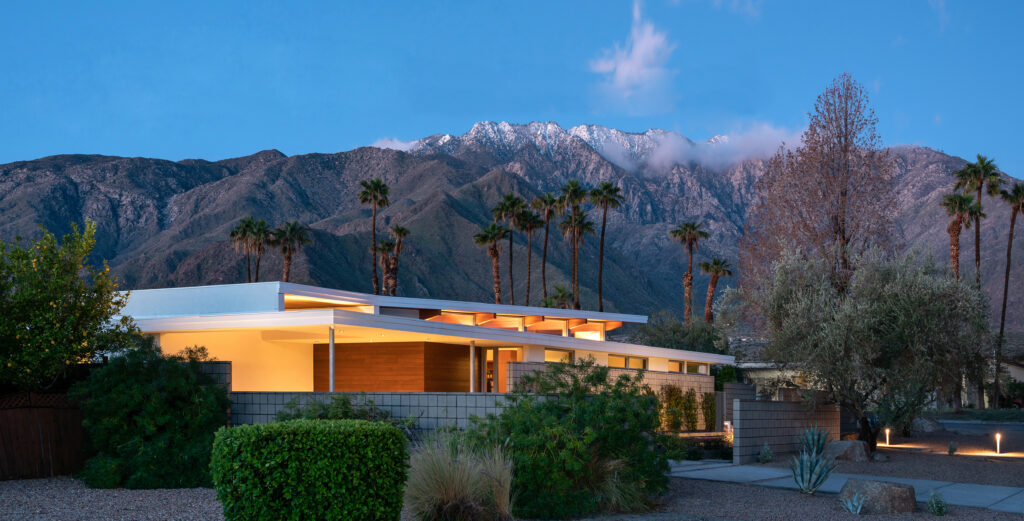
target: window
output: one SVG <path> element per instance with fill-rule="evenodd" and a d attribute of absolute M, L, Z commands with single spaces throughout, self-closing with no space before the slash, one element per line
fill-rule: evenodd
<path fill-rule="evenodd" d="M 708 374 L 708 368 L 707 364 L 702 364 L 694 362 L 686 362 L 686 372 L 692 374 Z"/>
<path fill-rule="evenodd" d="M 573 353 L 572 351 L 556 349 L 545 349 L 545 362 L 556 363 L 571 363 L 573 360 Z"/>
<path fill-rule="evenodd" d="M 629 368 L 634 369 L 646 369 L 647 365 L 647 358 L 642 358 L 628 357 L 628 364 Z"/>
<path fill-rule="evenodd" d="M 684 362 L 676 361 L 671 361 L 671 359 L 668 363 L 668 370 L 671 372 L 683 372 L 684 366 Z"/>
<path fill-rule="evenodd" d="M 608 366 L 612 367 L 638 369 L 647 369 L 647 359 L 645 358 L 621 356 L 622 355 L 608 355 Z"/>
<path fill-rule="evenodd" d="M 626 357 L 617 355 L 608 355 L 608 367 L 615 367 L 626 368 Z"/>

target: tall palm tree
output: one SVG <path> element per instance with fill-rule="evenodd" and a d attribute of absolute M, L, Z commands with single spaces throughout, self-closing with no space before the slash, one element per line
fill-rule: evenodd
<path fill-rule="evenodd" d="M 478 247 L 482 246 L 486 246 L 488 255 L 492 262 L 493 287 L 496 304 L 501 304 L 500 258 L 500 241 L 504 239 L 509 232 L 509 230 L 497 223 L 491 222 L 488 227 L 482 227 L 480 232 L 474 235 L 474 242 Z"/>
<path fill-rule="evenodd" d="M 389 206 L 390 202 L 389 197 L 389 187 L 385 184 L 381 178 L 375 178 L 369 181 L 360 181 L 362 188 L 358 195 L 359 203 L 372 206 L 371 228 L 372 278 L 373 276 L 372 285 L 374 294 L 380 294 L 380 282 L 378 278 L 377 265 L 377 260 L 376 217 L 378 208 L 383 208 Z"/>
<path fill-rule="evenodd" d="M 556 285 L 553 289 L 553 293 L 550 297 L 545 297 L 542 302 L 542 307 L 553 308 L 567 309 L 571 308 L 574 300 L 572 293 L 567 290 L 564 286 Z"/>
<path fill-rule="evenodd" d="M 508 273 L 510 288 L 510 304 L 514 305 L 515 301 L 513 267 L 513 235 L 512 231 L 517 228 L 517 220 L 520 214 L 526 208 L 526 204 L 524 200 L 516 194 L 509 192 L 504 195 L 501 200 L 491 211 L 493 217 L 496 222 L 502 219 L 506 220 L 508 232 Z"/>
<path fill-rule="evenodd" d="M 271 239 L 271 229 L 264 219 L 259 219 L 254 222 L 249 232 L 251 246 L 251 250 L 255 256 L 254 274 L 253 281 L 258 283 L 261 259 Z"/>
<path fill-rule="evenodd" d="M 570 214 L 560 223 L 559 227 L 570 246 L 571 250 L 571 260 L 574 265 L 578 266 L 579 255 L 579 251 L 584 242 L 585 235 L 595 233 L 594 223 L 590 221 L 585 213 Z M 580 287 L 578 269 L 575 268 L 570 290 L 573 300 L 573 309 L 580 309 L 579 295 Z"/>
<path fill-rule="evenodd" d="M 582 212 L 582 205 L 586 201 L 590 191 L 577 180 L 571 179 L 563 186 L 559 197 L 563 213 L 568 213 L 567 222 L 574 223 L 568 227 L 572 230 L 580 230 L 579 224 L 586 222 L 579 217 Z M 582 241 L 582 236 L 568 236 L 572 254 L 571 259 L 571 291 L 574 300 L 573 307 L 579 309 L 579 269 L 578 248 Z M 559 226 L 564 227 L 565 221 Z"/>
<path fill-rule="evenodd" d="M 397 291 L 398 273 L 398 264 L 399 256 L 403 248 L 404 240 L 410 233 L 408 229 L 398 225 L 394 225 L 390 227 L 391 235 L 395 243 L 393 256 L 394 266 L 392 270 L 392 274 L 394 279 L 393 283 L 388 290 L 388 294 L 391 296 L 395 296 Z"/>
<path fill-rule="evenodd" d="M 232 229 L 229 235 L 236 250 L 244 252 L 246 260 L 246 266 L 247 282 L 252 282 L 251 263 L 251 231 L 255 225 L 255 220 L 253 216 L 249 216 L 240 220 L 238 224 Z"/>
<path fill-rule="evenodd" d="M 525 305 L 530 306 L 531 279 L 532 269 L 531 263 L 532 261 L 532 238 L 535 231 L 544 225 L 544 221 L 535 213 L 529 210 L 524 210 L 516 219 L 518 230 L 526 234 L 528 243 L 527 254 L 526 294 Z"/>
<path fill-rule="evenodd" d="M 598 285 L 599 311 L 603 311 L 603 261 L 605 238 L 607 215 L 609 209 L 615 209 L 620 207 L 624 200 L 621 194 L 621 189 L 610 182 L 602 182 L 598 187 L 591 190 L 589 197 L 591 203 L 602 210 L 602 217 L 600 237 L 598 276 Z"/>
<path fill-rule="evenodd" d="M 1003 296 L 1002 301 L 1000 327 L 995 358 L 996 369 L 994 384 L 994 404 L 998 409 L 1000 398 L 1000 382 L 999 371 L 1002 360 L 1002 346 L 1004 342 L 1005 319 L 1012 258 L 1012 246 L 1017 214 L 1024 215 L 1024 183 L 1017 182 L 1008 190 L 1004 190 L 1000 193 L 1004 201 L 1010 205 L 1010 226 L 1009 231 Z"/>
<path fill-rule="evenodd" d="M 699 264 L 699 268 L 705 273 L 709 274 L 711 278 L 708 287 L 705 306 L 705 322 L 711 324 L 714 320 L 712 309 L 714 294 L 720 277 L 733 275 L 732 266 L 728 261 L 718 258 L 714 258 L 709 262 L 706 261 Z"/>
<path fill-rule="evenodd" d="M 546 271 L 546 266 L 547 250 L 549 234 L 549 226 L 551 217 L 560 212 L 561 207 L 558 197 L 551 193 L 546 193 L 539 196 L 532 201 L 531 206 L 533 209 L 540 213 L 544 223 L 544 237 L 542 253 L 542 282 L 543 298 L 547 298 Z"/>
<path fill-rule="evenodd" d="M 952 269 L 956 280 L 960 281 L 960 235 L 963 228 L 970 228 L 972 223 L 978 215 L 981 215 L 981 206 L 975 202 L 972 195 L 966 194 L 953 193 L 945 195 L 941 203 L 951 218 L 946 230 L 950 237 L 950 252 Z"/>
<path fill-rule="evenodd" d="M 283 259 L 283 265 L 282 282 L 288 282 L 290 277 L 290 270 L 294 254 L 301 250 L 302 246 L 311 243 L 310 228 L 298 221 L 291 221 L 285 223 L 274 230 L 271 235 L 270 244 L 280 249 Z"/>
<path fill-rule="evenodd" d="M 391 290 L 396 284 L 396 276 L 395 271 L 397 264 L 395 257 L 396 242 L 386 239 L 381 239 L 376 248 L 379 258 L 379 262 L 382 274 L 383 286 L 382 295 L 390 295 Z"/>
<path fill-rule="evenodd" d="M 687 272 L 683 275 L 684 297 L 684 322 L 689 324 L 692 310 L 693 254 L 695 250 L 699 249 L 699 241 L 708 238 L 710 234 L 702 229 L 701 223 L 691 222 L 686 222 L 669 231 L 670 236 L 675 239 L 686 248 L 688 255 L 688 265 Z"/>
<path fill-rule="evenodd" d="M 983 189 L 991 196 L 999 195 L 1002 181 L 997 172 L 998 168 L 994 161 L 978 153 L 976 162 L 967 164 L 964 168 L 953 173 L 957 178 L 956 189 L 961 189 L 965 192 L 976 192 L 979 213 L 975 218 L 975 270 L 977 287 L 981 288 L 980 265 L 980 219 L 984 217 L 980 212 L 982 205 L 982 195 Z"/>

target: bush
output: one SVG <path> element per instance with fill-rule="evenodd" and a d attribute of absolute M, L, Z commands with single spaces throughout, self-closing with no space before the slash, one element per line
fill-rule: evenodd
<path fill-rule="evenodd" d="M 208 486 L 210 482 L 208 467 L 214 432 L 225 423 L 229 401 L 225 389 L 200 372 L 199 360 L 161 355 L 149 339 L 140 339 L 137 348 L 92 371 L 87 379 L 74 385 L 69 392 L 69 397 L 79 402 L 84 416 L 83 425 L 97 454 L 87 465 L 82 477 L 88 485 L 100 488 L 120 487 L 135 488 L 174 488 Z"/>
<path fill-rule="evenodd" d="M 716 399 L 716 396 L 714 392 L 707 392 L 702 393 L 701 404 L 701 413 L 704 423 L 704 430 L 709 431 L 713 431 L 715 427 Z"/>
<path fill-rule="evenodd" d="M 210 467 L 218 498 L 222 503 L 226 520 L 328 519 L 341 520 L 399 520 L 402 507 L 402 491 L 406 478 L 408 456 L 405 439 L 397 428 L 386 423 L 357 420 L 293 420 L 259 425 L 246 425 L 221 429 L 216 433 Z"/>
<path fill-rule="evenodd" d="M 658 436 L 658 442 L 664 450 L 665 454 L 668 459 L 680 461 L 681 460 L 700 460 L 702 457 L 702 450 L 694 444 L 689 443 L 685 438 L 670 434 L 663 434 Z"/>
<path fill-rule="evenodd" d="M 346 393 L 336 393 L 327 401 L 316 399 L 309 400 L 304 404 L 300 404 L 298 397 L 292 398 L 276 415 L 276 421 L 285 421 L 297 419 L 318 419 L 333 420 L 354 419 L 389 423 L 399 428 L 408 439 L 416 439 L 417 418 L 410 417 L 402 419 L 393 418 L 389 411 L 377 408 L 372 400 L 363 399 L 361 404 L 353 402 L 353 397 Z"/>
<path fill-rule="evenodd" d="M 698 431 L 698 412 L 697 395 L 695 390 L 691 388 L 683 396 L 681 404 L 683 419 L 687 431 Z"/>
<path fill-rule="evenodd" d="M 405 506 L 413 516 L 424 521 L 502 521 L 511 520 L 511 498 L 512 466 L 499 448 L 495 447 L 482 451 L 472 449 L 456 437 L 439 437 L 431 440 L 416 449 L 411 456 L 409 476 L 405 492 Z"/>
<path fill-rule="evenodd" d="M 664 385 L 660 391 L 660 398 L 663 414 L 663 428 L 668 431 L 679 431 L 682 427 L 682 401 L 683 395 L 682 391 L 679 387 L 672 385 Z"/>
<path fill-rule="evenodd" d="M 762 464 L 766 464 L 772 462 L 774 458 L 773 452 L 770 448 L 769 444 L 766 442 L 763 446 L 758 456 L 758 461 Z"/>
<path fill-rule="evenodd" d="M 945 516 L 949 511 L 947 503 L 945 502 L 941 493 L 931 489 L 927 503 L 930 513 L 936 516 Z"/>
<path fill-rule="evenodd" d="M 664 453 L 655 444 L 655 433 L 660 424 L 658 400 L 642 382 L 643 374 L 624 374 L 611 380 L 608 367 L 596 365 L 592 359 L 566 364 L 549 364 L 544 371 L 523 377 L 516 392 L 506 398 L 507 406 L 499 415 L 476 420 L 467 435 L 479 447 L 503 444 L 514 465 L 513 492 L 516 499 L 514 512 L 518 517 L 556 519 L 581 516 L 601 510 L 612 511 L 640 510 L 646 507 L 651 496 L 666 491 L 668 466 Z"/>
<path fill-rule="evenodd" d="M 694 321 L 688 324 L 677 319 L 671 312 L 661 311 L 652 315 L 647 323 L 635 327 L 629 337 L 629 341 L 636 344 L 699 352 L 720 353 L 725 352 L 727 345 L 727 339 L 719 329 L 713 324 L 709 324 L 702 321 Z"/>
<path fill-rule="evenodd" d="M 713 366 L 711 370 L 712 373 L 715 378 L 715 391 L 724 391 L 724 383 L 738 382 L 737 373 L 735 366 L 727 366 Z"/>

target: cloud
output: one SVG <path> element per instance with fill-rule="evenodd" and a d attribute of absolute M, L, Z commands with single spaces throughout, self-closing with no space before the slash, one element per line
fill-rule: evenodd
<path fill-rule="evenodd" d="M 671 110 L 671 79 L 674 73 L 666 66 L 676 45 L 668 40 L 667 33 L 658 31 L 651 22 L 643 19 L 641 0 L 634 0 L 630 35 L 624 45 L 615 44 L 613 48 L 605 50 L 602 57 L 593 60 L 588 64 L 591 71 L 604 76 L 602 90 L 612 103 L 631 112 L 646 113 Z"/>
<path fill-rule="evenodd" d="M 781 144 L 794 145 L 799 143 L 801 132 L 774 126 L 768 123 L 756 123 L 738 131 L 725 135 L 721 135 L 704 142 L 695 143 L 678 134 L 666 133 L 659 140 L 658 145 L 647 159 L 648 170 L 655 172 L 666 172 L 676 165 L 694 162 L 709 168 L 726 168 L 745 160 L 770 157 Z"/>
<path fill-rule="evenodd" d="M 418 142 L 418 140 L 407 141 L 403 141 L 393 138 L 381 138 L 372 143 L 370 146 L 385 149 L 390 149 L 407 152 L 413 148 Z"/>
<path fill-rule="evenodd" d="M 754 18 L 759 17 L 761 10 L 762 0 L 713 0 L 713 6 L 720 9 L 724 7 L 733 13 L 745 15 Z"/>

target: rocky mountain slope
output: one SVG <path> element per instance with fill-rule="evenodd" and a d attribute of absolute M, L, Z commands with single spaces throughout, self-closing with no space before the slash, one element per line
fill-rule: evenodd
<path fill-rule="evenodd" d="M 56 232 L 67 231 L 69 222 L 91 219 L 99 224 L 98 258 L 106 259 L 127 288 L 137 288 L 245 281 L 244 261 L 227 240 L 228 231 L 240 217 L 252 214 L 274 225 L 297 218 L 314 228 L 314 243 L 303 251 L 293 268 L 293 281 L 369 292 L 369 210 L 357 202 L 360 180 L 380 176 L 390 185 L 392 205 L 380 212 L 381 225 L 399 223 L 412 231 L 401 259 L 399 294 L 490 301 L 490 264 L 485 251 L 474 246 L 471 238 L 501 194 L 512 190 L 529 199 L 575 178 L 588 185 L 610 180 L 622 188 L 626 204 L 609 215 L 605 289 L 606 309 L 642 313 L 682 309 L 681 276 L 686 264 L 683 249 L 669 239 L 667 231 L 680 221 L 695 220 L 705 223 L 712 236 L 699 250 L 700 260 L 718 255 L 735 261 L 745 213 L 763 165 L 759 158 L 723 162 L 729 142 L 724 135 L 700 144 L 661 129 L 634 134 L 592 125 L 564 129 L 553 123 L 513 124 L 481 122 L 461 136 L 434 135 L 412 143 L 402 151 L 369 147 L 333 154 L 311 154 L 288 157 L 274 150 L 222 161 L 187 160 L 176 162 L 144 158 L 68 155 L 0 165 L 0 239 L 37 235 L 37 222 Z M 953 186 L 949 174 L 965 161 L 922 147 L 896 147 L 900 220 L 908 247 L 932 252 L 944 263 L 948 254 L 947 219 L 937 201 Z M 998 200 L 985 199 L 987 218 L 982 227 L 984 284 L 995 303 L 1001 296 L 1008 212 Z M 581 254 L 584 308 L 595 308 L 597 238 L 588 237 Z M 567 281 L 569 254 L 553 223 L 549 257 L 549 286 Z M 1024 328 L 1023 282 L 1011 287 L 1010 318 L 1015 330 Z M 525 242 L 518 236 L 516 294 L 521 304 L 525 296 Z M 536 239 L 531 303 L 538 303 L 540 292 L 540 238 Z M 262 267 L 261 280 L 278 279 L 281 265 L 278 255 L 269 255 Z M 707 278 L 697 275 L 694 304 L 701 307 Z M 964 241 L 962 266 L 973 266 L 973 241 Z M 1014 254 L 1024 263 L 1023 238 Z"/>

